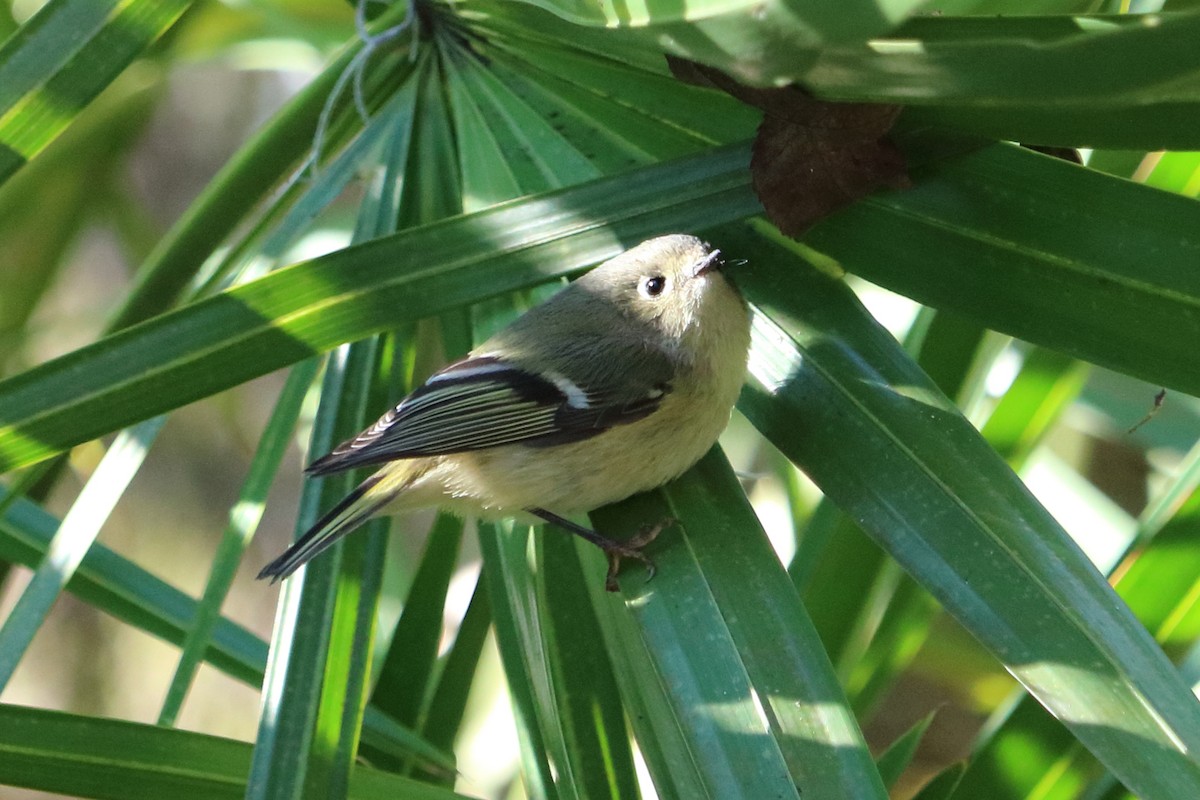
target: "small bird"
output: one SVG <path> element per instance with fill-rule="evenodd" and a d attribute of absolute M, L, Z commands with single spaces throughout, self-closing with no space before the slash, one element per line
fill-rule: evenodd
<path fill-rule="evenodd" d="M 720 252 L 691 235 L 670 235 L 648 240 L 600 265 L 522 316 L 460 360 L 440 370 L 367 429 L 308 466 L 308 475 L 323 475 L 366 466 L 381 466 L 257 576 L 281 580 L 376 514 L 431 506 L 487 518 L 528 515 L 553 523 L 599 546 L 609 559 L 606 588 L 616 591 L 621 558 L 642 560 L 652 577 L 655 565 L 640 551 L 671 521 L 645 527 L 628 541 L 619 542 L 561 516 L 590 510 L 657 487 L 682 474 L 709 450 L 727 423 L 743 380 L 749 348 L 750 318 L 746 303 L 721 272 Z"/>

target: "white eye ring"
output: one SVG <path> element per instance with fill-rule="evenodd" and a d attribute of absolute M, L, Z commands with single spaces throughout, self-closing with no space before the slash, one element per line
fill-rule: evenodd
<path fill-rule="evenodd" d="M 666 288 L 667 284 L 666 278 L 660 275 L 643 277 L 639 283 L 638 289 L 640 294 L 647 298 L 654 298 L 660 296 Z"/>

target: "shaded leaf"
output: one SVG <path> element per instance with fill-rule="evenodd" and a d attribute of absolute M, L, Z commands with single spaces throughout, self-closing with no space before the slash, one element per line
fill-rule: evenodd
<path fill-rule="evenodd" d="M 311 787 L 327 793 L 329 788 L 317 783 L 328 774 L 337 737 L 325 732 L 314 748 L 315 729 L 320 711 L 329 712 L 321 701 L 330 642 L 343 610 L 338 605 L 341 546 L 304 567 L 295 579 L 284 581 L 271 642 L 271 652 L 263 682 L 263 705 L 246 794 L 247 800 L 292 800 Z M 366 392 L 355 386 L 372 361 L 371 342 L 365 347 L 350 345 L 340 349 L 328 359 L 322 384 L 322 398 L 310 439 L 310 452 L 324 452 L 351 431 L 361 428 L 364 417 L 362 403 Z M 297 524 L 297 536 L 309 528 L 322 514 L 353 487 L 353 473 L 305 482 Z M 346 385 L 346 398 L 340 395 Z"/>
<path fill-rule="evenodd" d="M 33 577 L 0 627 L 0 691 L 6 686 L 21 659 L 69 580 L 83 560 L 125 489 L 141 467 L 150 448 L 165 421 L 165 417 L 157 417 L 120 432 L 57 529 L 44 557 L 38 565 Z"/>
<path fill-rule="evenodd" d="M 67 585 L 67 591 L 119 619 L 172 643 L 182 644 L 188 631 L 197 623 L 199 613 L 194 599 L 102 545 L 96 542 L 88 551 Z M 0 521 L 0 558 L 13 563 L 35 568 L 48 550 L 60 523 L 31 502 L 21 497 L 11 504 Z M 268 651 L 265 642 L 223 616 L 217 622 L 203 656 L 210 664 L 240 680 L 255 685 L 260 683 Z M 0 487 L 0 497 L 11 498 Z"/>
<path fill-rule="evenodd" d="M 581 567 L 580 554 L 572 535 L 545 525 L 536 545 L 539 564 L 538 587 L 554 692 L 558 699 L 572 759 L 572 772 L 582 798 L 638 799 L 639 795 L 624 711 L 610 658 L 620 655 L 607 652 L 599 623 L 589 599 L 587 583 L 596 577 Z"/>
<path fill-rule="evenodd" d="M 923 738 L 927 732 L 936 715 L 936 711 L 927 715 L 916 723 L 888 747 L 877 760 L 881 775 L 886 786 L 891 788 L 911 762 Z"/>
<path fill-rule="evenodd" d="M 728 252 L 749 257 L 757 267 L 738 278 L 739 285 L 775 324 L 756 318 L 750 370 L 753 380 L 738 405 L 749 418 L 848 512 L 1049 707 L 1059 713 L 1075 735 L 1120 776 L 1148 798 L 1172 798 L 1200 792 L 1200 768 L 1189 755 L 1200 738 L 1200 706 L 1156 645 L 1083 554 L 968 423 L 839 284 L 814 270 L 804 277 L 785 249 L 758 245 L 728 229 L 722 232 Z"/>
<path fill-rule="evenodd" d="M 73 121 L 77 114 L 177 20 L 191 4 L 191 0 L 51 0 L 0 46 L 0 184 L 38 153 Z"/>
<path fill-rule="evenodd" d="M 738 797 L 805 798 L 881 798 L 887 795 L 817 635 L 724 456 L 715 447 L 696 467 L 658 492 L 643 494 L 591 513 L 598 530 L 636 530 L 647 521 L 671 516 L 681 521 L 648 546 L 659 570 L 652 582 L 641 583 L 636 573 L 624 572 L 620 596 L 604 592 L 604 559 L 596 556 L 585 562 L 587 581 L 611 653 L 621 654 L 613 662 L 633 727 L 661 796 L 685 799 Z"/>
<path fill-rule="evenodd" d="M 262 435 L 236 504 L 230 512 L 230 519 L 214 559 L 201 601 L 197 605 L 196 620 L 187 632 L 178 663 L 157 722 L 165 726 L 173 726 L 221 618 L 221 610 L 245 550 L 256 531 L 266 504 L 266 496 L 278 470 L 296 423 L 304 397 L 317 373 L 319 363 L 314 359 L 299 365 L 291 372 Z"/>
<path fill-rule="evenodd" d="M 759 209 L 747 186 L 745 146 L 732 146 L 533 197 L 382 238 L 289 267 L 119 333 L 0 383 L 0 472 L 45 458 L 61 449 L 239 383 L 347 341 L 435 313 L 567 274 L 617 254 L 626 243 L 673 230 L 741 218 Z"/>
<path fill-rule="evenodd" d="M 1200 395 L 1200 373 L 1194 367 L 1194 351 L 1183 343 L 1200 340 L 1200 273 L 1194 267 L 1200 257 L 1200 202 L 1131 183 L 1006 144 L 994 144 L 924 164 L 914 170 L 915 186 L 907 191 L 878 193 L 822 221 L 806 234 L 804 242 L 836 260 L 847 270 L 925 304 L 955 312 L 987 327 L 1169 387 Z M 911 162 L 922 141 L 919 136 L 903 142 Z"/>
<path fill-rule="evenodd" d="M 448 514 L 440 514 L 429 537 L 425 551 L 379 673 L 371 698 L 372 704 L 402 724 L 413 726 L 417 724 L 434 671 L 441 635 L 446 592 L 456 564 L 463 532 L 463 521 Z"/>
<path fill-rule="evenodd" d="M 930 781 L 914 796 L 912 800 L 949 800 L 953 797 L 966 768 L 964 763 L 956 763 L 945 769 Z"/>
<path fill-rule="evenodd" d="M 160 800 L 165 797 L 185 797 L 191 800 L 240 800 L 244 795 L 252 750 L 248 743 L 201 734 L 121 721 L 0 704 L 0 783 L 64 795 L 112 800 Z M 357 800 L 465 800 L 461 794 L 358 766 L 352 772 L 348 797 Z"/>

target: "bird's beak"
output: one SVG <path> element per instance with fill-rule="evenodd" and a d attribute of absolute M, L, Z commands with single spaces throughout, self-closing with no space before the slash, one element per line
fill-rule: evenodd
<path fill-rule="evenodd" d="M 720 250 L 714 249 L 693 265 L 689 271 L 692 278 L 696 278 L 701 276 L 714 269 L 719 269 L 725 264 L 720 257 Z"/>

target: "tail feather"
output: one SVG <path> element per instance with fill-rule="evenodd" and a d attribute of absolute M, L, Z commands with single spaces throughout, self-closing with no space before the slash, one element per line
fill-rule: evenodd
<path fill-rule="evenodd" d="M 403 482 L 393 490 L 388 487 L 383 472 L 379 472 L 364 481 L 319 520 L 281 555 L 263 568 L 257 576 L 258 579 L 270 578 L 272 583 L 282 580 L 360 526 L 377 511 L 395 497 L 407 482 Z"/>

